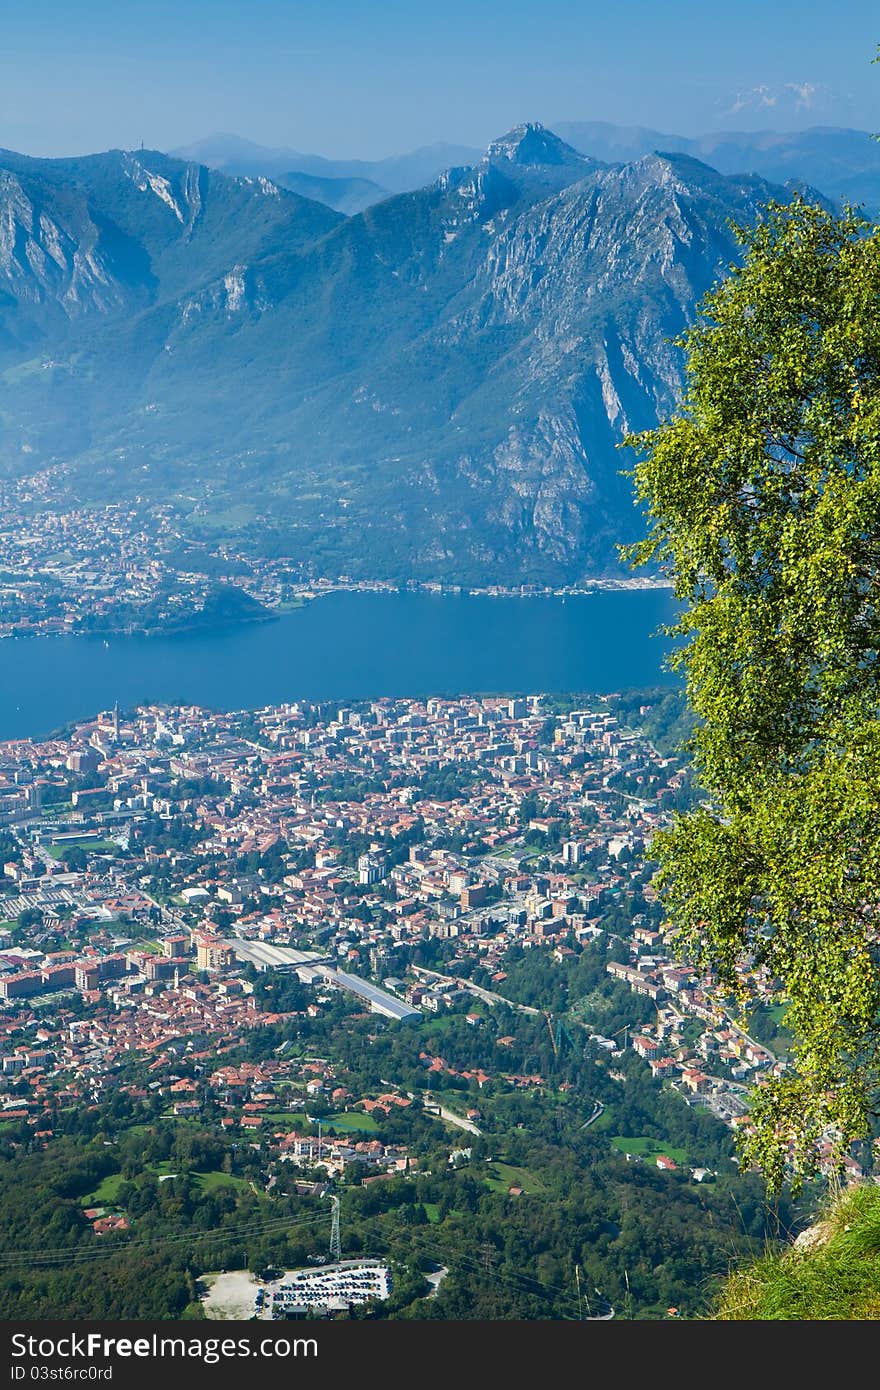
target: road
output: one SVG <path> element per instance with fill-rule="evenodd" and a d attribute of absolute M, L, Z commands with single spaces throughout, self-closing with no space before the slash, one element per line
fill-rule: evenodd
<path fill-rule="evenodd" d="M 441 1105 L 440 1108 L 440 1117 L 447 1122 L 477 1136 L 481 1136 L 482 1132 L 475 1123 L 457 1115 Z"/>
<path fill-rule="evenodd" d="M 442 1265 L 434 1272 L 428 1273 L 426 1272 L 424 1276 L 426 1280 L 432 1287 L 432 1291 L 426 1297 L 430 1299 L 435 1298 L 439 1291 L 440 1285 L 449 1272 L 448 1267 Z"/>
<path fill-rule="evenodd" d="M 482 1132 L 475 1123 L 462 1117 L 451 1111 L 435 1100 L 429 1092 L 423 1092 L 419 1094 L 408 1091 L 406 1094 L 413 1100 L 418 1100 L 439 1106 L 439 1115 L 434 1111 L 426 1111 L 427 1114 L 433 1114 L 451 1124 L 477 1136 L 481 1136 Z"/>
<path fill-rule="evenodd" d="M 771 1063 L 774 1067 L 779 1064 L 780 1060 L 767 1044 L 761 1042 L 754 1038 L 747 1032 L 740 1027 L 727 1014 L 726 1018 L 730 1030 L 738 1034 L 746 1043 L 750 1043 L 756 1048 L 763 1050 L 771 1059 Z"/>
<path fill-rule="evenodd" d="M 603 1299 L 603 1305 L 606 1310 L 595 1314 L 590 1313 L 585 1316 L 583 1320 L 613 1320 L 615 1316 L 615 1311 L 612 1305 Z"/>
<path fill-rule="evenodd" d="M 413 971 L 426 979 L 452 983 L 490 1005 L 503 1004 L 517 1011 L 533 1017 L 542 1017 L 542 1011 L 533 1007 L 523 1005 L 480 987 L 468 980 L 458 977 L 445 976 L 423 967 L 413 966 Z"/>
<path fill-rule="evenodd" d="M 593 1111 L 586 1121 L 580 1127 L 580 1129 L 585 1129 L 594 1123 L 604 1112 L 604 1104 L 597 1100 L 594 1103 Z"/>

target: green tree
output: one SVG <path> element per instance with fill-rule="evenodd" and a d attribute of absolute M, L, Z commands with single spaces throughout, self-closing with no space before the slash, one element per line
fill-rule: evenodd
<path fill-rule="evenodd" d="M 876 1102 L 880 1049 L 880 994 L 876 906 L 880 892 L 880 614 L 877 607 L 880 546 L 880 233 L 851 211 L 838 218 L 798 199 L 788 206 L 771 205 L 757 228 L 738 232 L 744 261 L 706 298 L 696 325 L 684 339 L 687 386 L 676 415 L 659 428 L 627 440 L 639 453 L 634 486 L 651 519 L 647 539 L 627 552 L 634 563 L 658 562 L 672 578 L 682 608 L 673 664 L 683 669 L 697 726 L 689 744 L 705 800 L 654 840 L 661 892 L 681 947 L 744 1004 L 762 967 L 779 981 L 789 1004 L 785 1025 L 796 1035 L 796 1070 L 756 1088 L 743 1157 L 762 1166 L 772 1187 L 790 1170 L 798 1181 L 815 1167 L 820 1137 L 831 1134 L 840 1149 L 868 1131 Z"/>

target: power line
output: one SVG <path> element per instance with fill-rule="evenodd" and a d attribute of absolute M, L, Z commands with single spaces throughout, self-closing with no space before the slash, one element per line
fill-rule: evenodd
<path fill-rule="evenodd" d="M 279 1233 L 290 1228 L 296 1229 L 322 1224 L 326 1218 L 322 1214 L 300 1218 L 278 1215 L 257 1221 L 207 1230 L 198 1230 L 191 1227 L 182 1232 L 138 1237 L 108 1245 L 0 1252 L 0 1270 L 20 1268 L 80 1264 L 108 1258 L 133 1250 L 139 1251 L 154 1247 L 162 1248 L 183 1244 L 195 1245 L 220 1239 L 246 1239 Z"/>
<path fill-rule="evenodd" d="M 514 1288 L 520 1293 L 551 1298 L 553 1302 L 570 1308 L 573 1314 L 580 1318 L 581 1312 L 578 1300 L 571 1290 L 559 1285 L 546 1284 L 528 1275 L 491 1269 L 491 1277 L 495 1280 Z M 476 1258 L 457 1251 L 452 1253 L 430 1243 L 422 1236 L 412 1232 L 410 1239 L 425 1254 L 464 1268 L 468 1273 L 485 1274 L 486 1270 L 483 1258 Z"/>

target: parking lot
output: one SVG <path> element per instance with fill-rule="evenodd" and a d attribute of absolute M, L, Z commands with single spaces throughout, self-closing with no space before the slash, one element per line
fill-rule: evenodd
<path fill-rule="evenodd" d="M 391 1293 L 391 1275 L 387 1266 L 378 1261 L 344 1261 L 319 1267 L 288 1271 L 279 1279 L 260 1288 L 253 1299 L 257 1317 L 270 1318 L 311 1310 L 340 1311 L 374 1298 L 385 1301 Z"/>

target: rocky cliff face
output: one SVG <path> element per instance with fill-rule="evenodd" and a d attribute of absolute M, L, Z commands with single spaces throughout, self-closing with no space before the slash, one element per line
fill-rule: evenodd
<path fill-rule="evenodd" d="M 726 178 L 686 155 L 650 156 L 614 168 L 582 155 L 539 126 L 523 126 L 494 142 L 476 167 L 451 170 L 424 190 L 392 197 L 347 220 L 269 184 L 236 180 L 156 155 L 101 156 L 101 173 L 40 168 L 45 205 L 65 194 L 66 220 L 53 212 L 44 231 L 34 193 L 7 195 L 38 253 L 17 230 L 7 240 L 19 250 L 0 270 L 8 368 L 0 383 L 0 455 L 7 469 L 67 463 L 72 489 L 119 493 L 129 488 L 195 497 L 189 524 L 207 531 L 244 496 L 259 519 L 245 541 L 311 557 L 322 572 L 450 578 L 465 582 L 568 581 L 617 569 L 615 543 L 632 538 L 639 526 L 617 446 L 627 431 L 648 427 L 672 407 L 682 367 L 673 340 L 693 319 L 697 302 L 737 254 L 729 223 L 753 221 L 776 189 L 751 177 Z M 7 166 L 10 188 L 24 173 Z M 69 307 L 74 282 L 81 310 Z M 33 369 L 35 342 L 44 370 Z"/>
<path fill-rule="evenodd" d="M 127 310 L 132 311 L 145 301 L 144 267 L 130 266 L 127 274 L 120 274 L 121 244 L 92 214 L 84 199 L 71 197 L 11 171 L 0 168 L 0 349 L 28 348 L 42 339 L 63 338 L 67 323 L 91 314 L 109 317 Z"/>
<path fill-rule="evenodd" d="M 133 313 L 222 272 L 231 261 L 310 241 L 339 223 L 340 216 L 277 187 L 267 179 L 225 178 L 195 164 L 174 160 L 157 152 L 118 152 L 72 160 L 38 160 L 0 150 L 0 323 L 9 341 L 45 339 L 52 351 L 63 345 L 65 324 L 97 323 Z"/>

